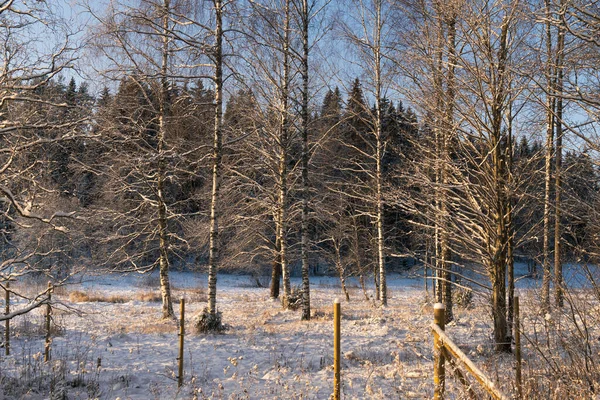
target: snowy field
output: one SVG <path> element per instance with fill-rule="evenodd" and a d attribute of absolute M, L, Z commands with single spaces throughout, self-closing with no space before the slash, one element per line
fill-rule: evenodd
<path fill-rule="evenodd" d="M 43 310 L 39 309 L 30 314 L 13 319 L 14 334 L 11 344 L 11 355 L 7 357 L 0 351 L 0 399 L 241 399 L 327 399 L 331 395 L 333 382 L 332 355 L 332 303 L 336 297 L 343 298 L 338 279 L 331 277 L 311 277 L 312 321 L 300 322 L 300 311 L 283 311 L 279 303 L 269 300 L 269 287 L 260 287 L 254 277 L 219 275 L 218 306 L 229 329 L 222 335 L 197 335 L 190 324 L 186 325 L 184 386 L 178 390 L 177 375 L 178 328 L 176 321 L 161 321 L 157 278 L 137 275 L 83 276 L 83 281 L 59 288 L 54 298 L 62 303 L 54 313 L 55 331 L 51 363 L 43 363 Z M 387 308 L 375 307 L 373 301 L 367 301 L 356 280 L 349 279 L 351 302 L 342 301 L 342 363 L 343 399 L 427 399 L 433 396 L 432 338 L 429 327 L 433 313 L 431 305 L 427 300 L 422 278 L 409 276 L 389 275 L 389 304 Z M 465 352 L 508 394 L 514 389 L 513 356 L 493 354 L 490 310 L 483 298 L 476 297 L 472 309 L 456 309 L 456 320 L 447 327 L 447 332 Z M 185 297 L 187 321 L 206 304 L 206 275 L 176 272 L 171 275 L 177 315 L 179 298 Z M 519 281 L 523 315 L 535 314 L 537 292 L 528 279 Z M 449 378 L 448 387 L 452 398 L 462 398 L 456 382 Z M 266 277 L 260 283 L 268 284 Z"/>

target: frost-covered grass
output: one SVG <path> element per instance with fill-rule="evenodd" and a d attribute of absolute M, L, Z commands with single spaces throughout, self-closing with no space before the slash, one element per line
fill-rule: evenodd
<path fill-rule="evenodd" d="M 15 319 L 11 356 L 0 355 L 0 398 L 44 399 L 49 397 L 75 399 L 191 399 L 195 398 L 252 399 L 327 399 L 332 392 L 332 304 L 335 297 L 344 298 L 336 278 L 318 277 L 311 280 L 312 321 L 300 321 L 300 311 L 283 311 L 279 303 L 269 300 L 269 289 L 257 287 L 252 277 L 219 275 L 218 306 L 229 329 L 222 334 L 197 335 L 193 333 L 192 316 L 203 309 L 206 299 L 206 275 L 190 273 L 172 273 L 174 299 L 186 298 L 186 326 L 184 387 L 177 388 L 177 321 L 160 321 L 161 312 L 159 299 L 154 295 L 153 280 L 144 276 L 109 275 L 85 278 L 83 283 L 73 284 L 54 295 L 62 304 L 53 315 L 58 326 L 52 345 L 52 362 L 43 363 L 43 309 Z M 403 399 L 427 399 L 433 396 L 431 320 L 432 310 L 420 279 L 393 275 L 388 278 L 389 306 L 383 309 L 366 300 L 357 282 L 349 280 L 351 303 L 342 302 L 342 374 L 344 398 Z M 578 354 L 577 327 L 569 322 L 569 309 L 548 318 L 537 314 L 536 290 L 521 288 L 523 316 L 529 327 L 526 340 L 524 376 L 528 398 L 549 398 L 540 388 L 552 378 L 552 365 L 561 365 L 559 355 L 569 359 L 567 348 L 573 349 L 571 359 Z M 481 369 L 508 394 L 514 389 L 513 356 L 494 354 L 491 338 L 491 317 L 485 300 L 476 296 L 472 308 L 456 310 L 456 321 L 448 325 L 447 332 Z M 547 334 L 559 331 L 563 337 L 570 331 L 569 347 L 563 346 L 563 353 L 552 355 L 548 367 L 543 357 Z M 448 371 L 449 398 L 463 398 L 462 389 Z M 556 390 L 567 389 L 568 381 L 553 383 Z M 596 341 L 595 326 L 585 321 Z M 550 343 L 550 349 L 562 345 L 559 339 Z M 581 373 L 572 379 L 586 380 Z"/>

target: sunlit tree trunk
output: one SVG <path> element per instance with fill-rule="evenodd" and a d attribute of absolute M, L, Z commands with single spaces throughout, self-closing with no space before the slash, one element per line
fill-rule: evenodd
<path fill-rule="evenodd" d="M 510 227 L 509 223 L 511 210 L 508 190 L 509 169 L 507 163 L 507 157 L 510 151 L 508 138 L 503 135 L 502 128 L 502 118 L 506 106 L 507 90 L 508 33 L 511 17 L 505 16 L 502 25 L 500 35 L 500 46 L 498 50 L 497 75 L 493 81 L 491 113 L 491 140 L 492 169 L 495 195 L 493 217 L 496 233 L 490 232 L 492 256 L 489 272 L 492 285 L 492 311 L 494 322 L 494 336 L 496 352 L 510 352 L 511 348 L 508 331 L 506 297 L 506 279 L 510 233 Z"/>
<path fill-rule="evenodd" d="M 555 221 L 554 238 L 555 242 L 554 251 L 554 269 L 555 301 L 557 307 L 564 307 L 563 280 L 563 272 L 561 256 L 562 242 L 562 226 L 561 222 L 562 210 L 562 162 L 563 140 L 563 100 L 564 62 L 565 32 L 562 24 L 563 18 L 559 18 L 561 22 L 558 29 L 556 65 L 556 122 L 555 120 L 556 134 L 555 165 Z M 563 9 L 564 0 L 561 0 L 561 14 Z"/>
<path fill-rule="evenodd" d="M 376 212 L 378 268 L 379 280 L 379 299 L 383 306 L 387 306 L 388 301 L 387 294 L 385 259 L 384 225 L 383 184 L 383 172 L 382 161 L 384 148 L 384 144 L 382 134 L 382 113 L 381 109 L 382 97 L 382 52 L 381 43 L 382 23 L 381 19 L 382 15 L 382 1 L 377 1 L 375 5 L 376 19 L 374 29 L 374 43 L 373 47 L 374 65 L 375 69 L 374 73 L 375 93 L 375 110 L 376 160 L 375 182 L 376 188 Z"/>
<path fill-rule="evenodd" d="M 222 4 L 222 0 L 214 0 L 215 23 L 214 64 L 215 72 L 214 76 L 215 98 L 214 130 L 212 162 L 212 183 L 210 213 L 209 261 L 208 282 L 208 312 L 212 317 L 216 317 L 216 304 L 217 274 L 219 255 L 219 234 L 218 219 L 219 194 L 221 175 L 222 145 L 223 81 L 223 60 L 222 43 L 223 39 Z"/>
<path fill-rule="evenodd" d="M 283 81 L 281 87 L 280 111 L 281 115 L 279 145 L 280 145 L 279 168 L 279 217 L 278 230 L 280 249 L 280 257 L 283 285 L 283 293 L 282 304 L 284 308 L 288 308 L 288 303 L 291 292 L 290 274 L 287 256 L 287 194 L 288 190 L 287 185 L 287 170 L 289 139 L 289 129 L 290 93 L 289 94 L 290 83 L 290 0 L 286 0 L 285 5 L 284 37 L 283 50 Z"/>
<path fill-rule="evenodd" d="M 310 320 L 310 290 L 308 253 L 309 249 L 308 232 L 308 218 L 309 206 L 308 202 L 309 192 L 308 164 L 309 160 L 308 132 L 309 124 L 309 112 L 308 107 L 309 93 L 309 11 L 308 0 L 302 0 L 301 14 L 300 16 L 303 48 L 301 62 L 302 86 L 301 106 L 302 154 L 302 186 L 301 241 L 302 279 L 302 320 Z"/>
<path fill-rule="evenodd" d="M 160 286 L 162 301 L 162 312 L 163 318 L 170 318 L 174 317 L 169 278 L 169 241 L 168 226 L 166 204 L 164 194 L 164 186 L 166 170 L 165 151 L 165 143 L 166 127 L 168 87 L 167 75 L 168 71 L 169 39 L 169 26 L 170 4 L 169 0 L 163 1 L 162 34 L 162 58 L 160 76 L 159 111 L 158 119 L 159 125 L 157 141 L 158 143 L 157 197 L 158 209 L 159 245 L 159 266 Z"/>
<path fill-rule="evenodd" d="M 507 193 L 507 227 L 508 231 L 507 258 L 508 292 L 507 305 L 507 330 L 509 335 L 512 335 L 513 324 L 514 314 L 513 316 L 514 306 L 515 283 L 514 264 L 514 237 L 513 202 L 512 193 L 509 189 Z M 513 102 L 512 95 L 510 94 L 506 116 L 507 124 L 507 147 L 505 153 L 505 157 L 507 165 L 507 180 L 506 184 L 508 188 L 512 188 L 513 172 L 513 121 L 512 108 Z M 509 92 L 510 90 L 510 82 L 509 84 Z"/>
<path fill-rule="evenodd" d="M 546 78 L 547 82 L 546 93 L 546 143 L 545 166 L 545 183 L 544 204 L 543 227 L 543 252 L 542 256 L 543 268 L 541 305 L 544 311 L 550 310 L 550 291 L 551 271 L 550 258 L 551 224 L 552 202 L 551 196 L 552 186 L 552 165 L 553 157 L 555 97 L 554 96 L 554 85 L 553 81 L 554 77 L 552 40 L 551 21 L 552 16 L 550 0 L 545 0 L 546 14 Z"/>

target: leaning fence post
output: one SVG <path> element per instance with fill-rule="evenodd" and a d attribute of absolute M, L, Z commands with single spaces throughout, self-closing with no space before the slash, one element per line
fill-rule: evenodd
<path fill-rule="evenodd" d="M 514 318 L 515 320 L 513 325 L 515 338 L 515 346 L 516 368 L 516 383 L 518 396 L 519 400 L 523 398 L 522 383 L 522 357 L 521 352 L 520 329 L 520 320 L 519 301 L 519 297 L 515 295 L 514 300 Z"/>
<path fill-rule="evenodd" d="M 10 319 L 5 319 L 5 339 L 4 343 L 5 347 L 5 354 L 6 356 L 10 355 Z M 5 315 L 10 314 L 10 283 L 11 282 L 7 281 L 5 287 Z"/>
<path fill-rule="evenodd" d="M 48 302 L 46 306 L 46 311 L 45 328 L 46 332 L 45 345 L 44 358 L 44 362 L 50 361 L 51 331 L 50 332 L 51 326 L 51 300 L 53 288 L 51 281 L 48 281 Z"/>
<path fill-rule="evenodd" d="M 334 313 L 333 320 L 334 318 L 334 396 L 334 400 L 340 400 L 340 337 L 341 339 L 340 328 L 341 317 L 340 308 L 340 301 L 337 297 L 334 301 L 333 313 Z"/>
<path fill-rule="evenodd" d="M 434 334 L 434 400 L 440 400 L 444 398 L 445 386 L 445 358 L 443 348 L 443 344 L 438 334 L 434 331 L 433 336 Z M 434 322 L 441 330 L 445 330 L 445 306 L 441 303 L 436 303 L 434 306 Z"/>
<path fill-rule="evenodd" d="M 185 324 L 185 299 L 181 297 L 180 306 L 180 318 L 179 341 L 179 345 L 178 368 L 178 387 L 181 387 L 183 384 L 183 377 L 184 355 L 184 346 Z"/>

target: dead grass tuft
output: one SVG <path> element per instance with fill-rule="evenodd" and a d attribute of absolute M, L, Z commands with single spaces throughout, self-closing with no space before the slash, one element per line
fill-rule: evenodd
<path fill-rule="evenodd" d="M 89 296 L 87 293 L 80 291 L 72 291 L 69 295 L 69 301 L 74 303 L 89 302 L 90 300 Z"/>
<path fill-rule="evenodd" d="M 81 291 L 72 291 L 69 295 L 69 300 L 74 303 L 89 302 L 97 302 L 120 303 L 125 303 L 131 300 L 127 297 L 122 295 L 113 294 L 108 296 L 93 292 L 92 293 L 88 293 Z"/>
<path fill-rule="evenodd" d="M 161 293 L 152 292 L 143 292 L 136 295 L 136 299 L 143 302 L 161 302 L 163 297 L 159 294 Z"/>
<path fill-rule="evenodd" d="M 163 299 L 159 293 L 148 291 L 135 294 L 132 298 L 126 295 L 116 294 L 107 295 L 96 292 L 86 292 L 78 290 L 69 292 L 69 300 L 74 303 L 95 302 L 103 302 L 120 304 L 122 303 L 126 303 L 132 300 L 136 300 L 144 302 L 159 302 Z"/>

